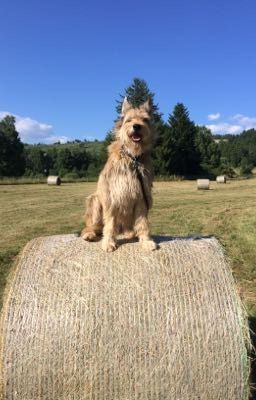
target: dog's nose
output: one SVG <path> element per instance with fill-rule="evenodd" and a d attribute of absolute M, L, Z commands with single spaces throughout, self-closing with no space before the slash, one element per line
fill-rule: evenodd
<path fill-rule="evenodd" d="M 141 125 L 139 124 L 134 124 L 133 127 L 134 131 L 139 131 L 141 129 Z"/>

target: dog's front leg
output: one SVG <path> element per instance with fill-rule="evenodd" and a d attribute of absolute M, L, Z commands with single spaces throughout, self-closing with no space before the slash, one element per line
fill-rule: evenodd
<path fill-rule="evenodd" d="M 150 236 L 149 226 L 147 216 L 147 210 L 145 206 L 137 205 L 135 209 L 135 224 L 134 228 L 136 235 L 144 248 L 147 250 L 151 251 L 156 250 L 158 246 L 157 245 L 152 239 Z"/>
<path fill-rule="evenodd" d="M 117 249 L 117 244 L 115 238 L 116 232 L 115 219 L 113 214 L 109 211 L 105 212 L 104 213 L 104 225 L 103 232 L 102 249 L 107 252 L 111 252 Z"/>

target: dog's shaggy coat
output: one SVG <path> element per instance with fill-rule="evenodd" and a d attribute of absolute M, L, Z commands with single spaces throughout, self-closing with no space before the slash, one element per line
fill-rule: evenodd
<path fill-rule="evenodd" d="M 109 156 L 104 168 L 100 174 L 96 192 L 87 198 L 87 207 L 85 217 L 86 226 L 81 233 L 82 238 L 89 241 L 98 240 L 103 232 L 102 249 L 108 252 L 114 251 L 117 247 L 116 236 L 120 233 L 124 234 L 126 238 L 138 237 L 140 241 L 147 250 L 155 250 L 157 247 L 154 241 L 150 238 L 148 220 L 147 221 L 148 210 L 152 205 L 151 189 L 153 176 L 150 156 L 153 140 L 154 132 L 151 121 L 151 108 L 148 101 L 138 108 L 133 108 L 125 97 L 122 107 L 121 119 L 117 122 L 115 130 L 115 140 L 108 148 Z"/>

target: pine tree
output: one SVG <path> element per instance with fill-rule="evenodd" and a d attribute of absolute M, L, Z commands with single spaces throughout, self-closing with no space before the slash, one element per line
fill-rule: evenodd
<path fill-rule="evenodd" d="M 116 109 L 119 118 L 121 113 L 122 105 L 124 99 L 126 96 L 129 102 L 134 107 L 138 107 L 144 103 L 149 99 L 151 103 L 152 109 L 152 114 L 154 123 L 158 123 L 162 121 L 161 120 L 162 115 L 159 111 L 158 106 L 154 102 L 154 93 L 150 91 L 149 87 L 145 80 L 137 78 L 134 78 L 132 84 L 125 89 L 124 95 L 120 95 L 121 100 L 117 100 L 117 104 Z"/>
<path fill-rule="evenodd" d="M 15 127 L 15 119 L 12 115 L 8 115 L 0 121 L 0 176 L 21 176 L 24 172 L 25 168 L 24 153 L 24 146 L 20 139 Z"/>
<path fill-rule="evenodd" d="M 166 164 L 163 155 L 165 151 L 164 143 L 165 141 L 165 137 L 167 136 L 168 128 L 167 124 L 166 124 L 162 122 L 157 124 L 157 134 L 156 136 L 152 154 L 154 171 L 155 175 L 161 176 L 162 175 L 168 175 L 168 172 L 166 168 Z"/>
<path fill-rule="evenodd" d="M 166 130 L 163 142 L 163 158 L 168 174 L 175 174 L 185 176 L 191 176 L 197 173 L 200 167 L 200 160 L 199 155 L 196 149 L 195 141 L 196 133 L 196 128 L 194 122 L 190 120 L 187 108 L 181 103 L 177 103 L 173 111 L 168 120 L 168 129 Z"/>

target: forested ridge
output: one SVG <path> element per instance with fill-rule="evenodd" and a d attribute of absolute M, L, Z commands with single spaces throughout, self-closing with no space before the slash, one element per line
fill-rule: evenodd
<path fill-rule="evenodd" d="M 239 135 L 213 135 L 207 127 L 198 125 L 190 119 L 189 111 L 183 103 L 177 103 L 169 115 L 167 121 L 163 120 L 162 114 L 154 100 L 154 95 L 144 80 L 135 78 L 132 83 L 124 92 L 116 102 L 117 120 L 120 114 L 122 101 L 125 95 L 133 106 L 138 106 L 150 99 L 152 106 L 152 118 L 154 122 L 156 133 L 156 141 L 153 147 L 153 159 L 155 175 L 164 177 L 177 176 L 189 178 L 200 176 L 212 178 L 219 174 L 225 174 L 232 177 L 238 175 L 250 175 L 252 170 L 256 165 L 256 129 L 251 129 L 243 132 Z M 8 115 L 0 121 L 0 177 L 35 177 L 52 175 L 58 175 L 69 178 L 97 177 L 106 160 L 107 154 L 107 147 L 113 139 L 112 131 L 107 132 L 104 141 L 75 140 L 64 144 L 56 143 L 48 145 L 39 143 L 32 145 L 22 143 L 15 127 L 15 117 Z"/>

